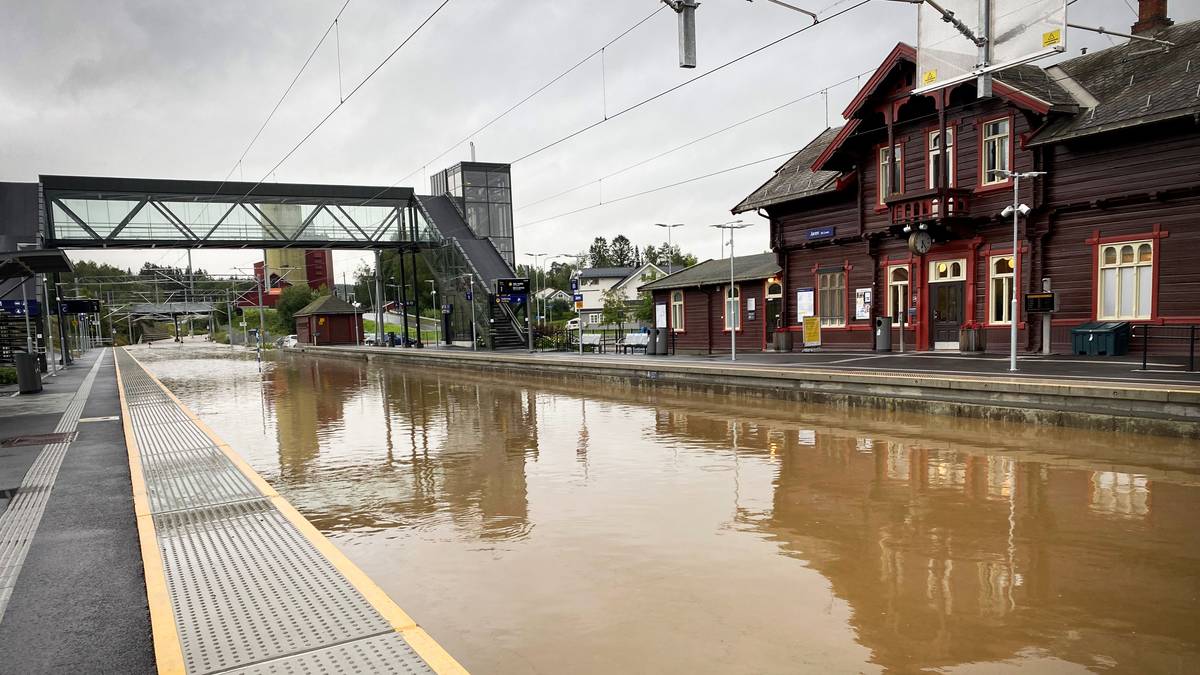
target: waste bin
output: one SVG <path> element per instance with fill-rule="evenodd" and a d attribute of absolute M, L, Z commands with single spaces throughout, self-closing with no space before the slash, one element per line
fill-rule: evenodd
<path fill-rule="evenodd" d="M 793 347 L 793 334 L 789 331 L 781 329 L 777 329 L 773 334 L 774 348 L 776 352 L 790 352 Z"/>
<path fill-rule="evenodd" d="M 1072 329 L 1072 350 L 1075 355 L 1098 356 L 1122 356 L 1127 353 L 1131 330 L 1128 322 L 1107 321 L 1109 322 L 1089 322 Z"/>
<path fill-rule="evenodd" d="M 671 334 L 670 330 L 666 328 L 658 328 L 658 336 L 656 354 L 661 356 L 668 355 L 669 353 Z"/>
<path fill-rule="evenodd" d="M 37 356 L 24 352 L 14 352 L 13 356 L 18 382 L 19 393 L 24 394 L 36 393 L 42 391 L 42 385 Z"/>
<path fill-rule="evenodd" d="M 652 356 L 657 353 L 660 328 L 652 328 L 647 331 L 647 345 L 644 353 L 648 356 Z"/>
<path fill-rule="evenodd" d="M 893 320 L 891 316 L 877 316 L 875 319 L 875 349 L 878 351 L 891 351 L 891 333 Z"/>

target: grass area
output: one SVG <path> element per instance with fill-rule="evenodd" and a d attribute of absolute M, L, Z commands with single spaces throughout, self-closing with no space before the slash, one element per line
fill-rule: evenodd
<path fill-rule="evenodd" d="M 17 382 L 16 369 L 12 367 L 0 367 L 0 385 L 5 385 L 14 384 Z"/>

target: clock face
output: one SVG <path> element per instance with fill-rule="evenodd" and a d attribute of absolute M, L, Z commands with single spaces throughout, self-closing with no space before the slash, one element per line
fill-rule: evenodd
<path fill-rule="evenodd" d="M 926 231 L 919 231 L 911 234 L 908 241 L 908 246 L 912 252 L 922 255 L 928 252 L 931 248 L 933 244 L 932 236 Z"/>

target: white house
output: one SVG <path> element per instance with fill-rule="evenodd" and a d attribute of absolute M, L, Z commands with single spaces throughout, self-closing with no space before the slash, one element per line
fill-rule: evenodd
<path fill-rule="evenodd" d="M 562 290 L 551 288 L 540 289 L 536 294 L 537 298 L 548 303 L 559 301 L 570 303 L 572 302 L 572 295 Z"/>
<path fill-rule="evenodd" d="M 596 326 L 601 325 L 605 291 L 612 290 L 619 294 L 629 304 L 637 303 L 638 295 L 637 288 L 642 284 L 659 277 L 665 276 L 664 272 L 654 264 L 647 263 L 639 267 L 584 268 L 576 276 L 579 287 L 578 293 L 583 296 L 583 306 L 579 313 L 584 324 Z"/>

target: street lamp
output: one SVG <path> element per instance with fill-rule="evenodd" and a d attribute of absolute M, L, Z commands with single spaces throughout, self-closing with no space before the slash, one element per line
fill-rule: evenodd
<path fill-rule="evenodd" d="M 359 328 L 358 323 L 361 316 L 358 311 L 362 304 L 356 300 L 352 304 L 355 309 L 354 322 L 354 327 L 353 331 L 355 336 L 355 347 L 359 346 Z"/>
<path fill-rule="evenodd" d="M 533 268 L 534 272 L 533 287 L 533 296 L 534 301 L 533 306 L 536 308 L 540 299 L 537 292 L 538 290 L 538 273 L 540 269 L 539 259 L 550 255 L 547 253 L 525 253 L 524 255 L 529 256 L 534 258 L 534 264 Z M 539 318 L 543 311 L 539 309 L 534 310 L 539 314 Z M 542 281 L 544 282 L 544 277 Z"/>
<path fill-rule="evenodd" d="M 674 228 L 683 226 L 683 223 L 675 223 L 671 224 L 659 223 L 655 223 L 655 226 L 667 229 L 668 238 L 668 261 L 668 274 L 673 274 L 673 268 L 672 259 L 673 249 L 671 231 Z"/>
<path fill-rule="evenodd" d="M 1010 312 L 1010 372 L 1017 372 L 1017 339 L 1018 295 L 1017 290 L 1020 284 L 1020 258 L 1018 244 L 1019 217 L 1026 216 L 1032 211 L 1028 206 L 1019 202 L 1019 184 L 1021 178 L 1035 178 L 1047 174 L 1043 171 L 1018 172 L 1006 170 L 998 170 L 994 172 L 1013 179 L 1013 203 L 1001 212 L 1002 217 L 1012 216 L 1013 220 L 1012 238 L 1013 270 L 1014 281 Z"/>
<path fill-rule="evenodd" d="M 441 338 L 440 333 L 440 307 L 437 301 L 436 281 L 432 279 L 428 279 L 425 281 L 431 285 L 431 302 L 435 312 L 435 344 L 440 347 Z M 417 319 L 418 336 L 420 333 L 420 322 L 421 318 L 418 314 Z"/>
<path fill-rule="evenodd" d="M 723 230 L 728 230 L 729 234 L 730 262 L 730 285 L 726 292 L 725 304 L 726 322 L 730 313 L 730 302 L 733 297 L 734 285 L 734 231 L 751 226 L 740 219 L 726 223 L 712 225 L 711 227 Z M 734 321 L 730 324 L 731 346 L 731 361 L 736 361 L 736 338 L 737 330 L 740 324 L 740 295 L 737 307 L 734 311 Z"/>

